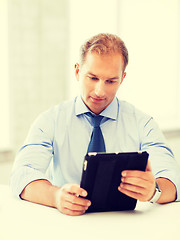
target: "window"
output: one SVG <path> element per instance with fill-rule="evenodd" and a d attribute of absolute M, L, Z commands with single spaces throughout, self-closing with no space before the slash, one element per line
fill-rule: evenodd
<path fill-rule="evenodd" d="M 153 116 L 157 121 L 163 130 L 167 130 L 180 128 L 180 71 L 180 49 L 179 45 L 180 39 L 180 20 L 179 16 L 180 12 L 179 0 L 168 0 L 164 1 L 158 0 L 135 0 L 121 0 L 119 7 L 119 21 L 118 31 L 126 43 L 130 56 L 130 60 L 127 72 L 127 77 L 125 80 L 119 93 L 119 97 L 122 97 L 128 101 L 134 103 L 139 108 Z"/>
<path fill-rule="evenodd" d="M 129 51 L 130 61 L 127 70 L 127 76 L 119 90 L 118 97 L 132 103 L 143 111 L 153 116 L 163 130 L 171 130 L 180 128 L 180 56 L 180 49 L 179 45 L 180 39 L 180 5 L 178 0 L 168 0 L 164 1 L 160 0 L 119 0 L 115 1 L 91 0 L 87 6 L 87 1 L 79 0 L 74 1 L 70 0 L 70 77 L 70 85 L 69 96 L 71 97 L 77 94 L 77 88 L 73 70 L 73 65 L 77 60 L 78 52 L 80 45 L 88 37 L 100 32 L 109 32 L 117 34 L 123 39 L 126 44 Z"/>

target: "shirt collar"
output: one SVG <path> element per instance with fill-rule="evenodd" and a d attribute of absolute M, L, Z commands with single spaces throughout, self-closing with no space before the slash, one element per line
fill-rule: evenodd
<path fill-rule="evenodd" d="M 118 112 L 119 108 L 117 98 L 115 97 L 109 106 L 100 113 L 100 115 L 101 115 L 105 117 L 115 120 L 117 119 Z M 75 112 L 76 116 L 89 112 L 91 112 L 85 104 L 82 99 L 81 96 L 79 96 L 76 98 L 75 107 Z"/>

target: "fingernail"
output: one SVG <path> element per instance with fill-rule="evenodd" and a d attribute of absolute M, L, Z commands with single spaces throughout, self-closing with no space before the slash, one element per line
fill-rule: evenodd
<path fill-rule="evenodd" d="M 122 172 L 122 176 L 125 177 L 126 176 L 126 172 Z"/>
<path fill-rule="evenodd" d="M 89 207 L 91 204 L 90 200 L 87 204 Z"/>
<path fill-rule="evenodd" d="M 84 196 L 88 195 L 87 194 L 86 191 L 83 191 L 82 194 Z"/>

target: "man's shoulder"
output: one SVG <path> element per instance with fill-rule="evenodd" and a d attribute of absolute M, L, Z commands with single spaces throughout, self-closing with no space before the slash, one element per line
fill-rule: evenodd
<path fill-rule="evenodd" d="M 74 112 L 74 107 L 75 99 L 73 100 L 65 101 L 51 107 L 45 111 L 41 112 L 33 122 L 31 126 L 31 129 L 47 129 L 45 130 L 49 133 L 49 137 L 53 132 L 52 129 L 60 122 L 67 122 L 69 118 L 71 120 Z M 52 136 L 53 138 L 53 135 Z"/>
<path fill-rule="evenodd" d="M 118 100 L 119 104 L 119 108 L 121 113 L 133 114 L 136 110 L 136 107 L 132 104 L 126 101 L 122 100 Z"/>
<path fill-rule="evenodd" d="M 120 109 L 119 113 L 122 114 L 126 114 L 130 116 L 141 117 L 145 117 L 147 118 L 152 117 L 150 116 L 146 113 L 139 109 L 139 108 L 128 102 L 123 100 L 118 100 L 119 104 L 119 109 Z"/>
<path fill-rule="evenodd" d="M 70 114 L 72 115 L 74 111 L 74 109 L 75 99 L 71 100 L 64 101 L 51 107 L 48 109 L 40 113 L 36 120 L 39 121 L 53 121 L 53 122 L 58 120 L 60 116 L 61 117 L 64 117 Z"/>
<path fill-rule="evenodd" d="M 73 100 L 67 100 L 55 105 L 51 107 L 47 110 L 43 113 L 45 113 L 49 114 L 50 113 L 54 115 L 56 115 L 62 112 L 67 112 L 68 114 L 69 110 L 74 108 L 75 100 L 76 99 L 71 99 Z"/>

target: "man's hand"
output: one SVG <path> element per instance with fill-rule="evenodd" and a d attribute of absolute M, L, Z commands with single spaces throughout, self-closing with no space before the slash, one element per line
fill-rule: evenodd
<path fill-rule="evenodd" d="M 68 215 L 76 216 L 84 214 L 85 212 L 91 204 L 92 203 L 88 200 L 80 197 L 80 196 L 84 196 L 83 197 L 87 196 L 87 192 L 78 185 L 76 184 L 67 184 L 57 190 L 55 198 L 56 206 L 57 209 L 61 212 Z"/>
<path fill-rule="evenodd" d="M 149 159 L 147 165 L 145 172 L 141 171 L 131 170 L 127 170 L 122 172 L 121 184 L 120 185 L 118 188 L 118 190 L 127 195 L 138 200 L 143 201 L 149 201 L 152 197 L 154 194 L 156 185 L 155 184 L 155 179 L 152 173 L 150 164 Z"/>

